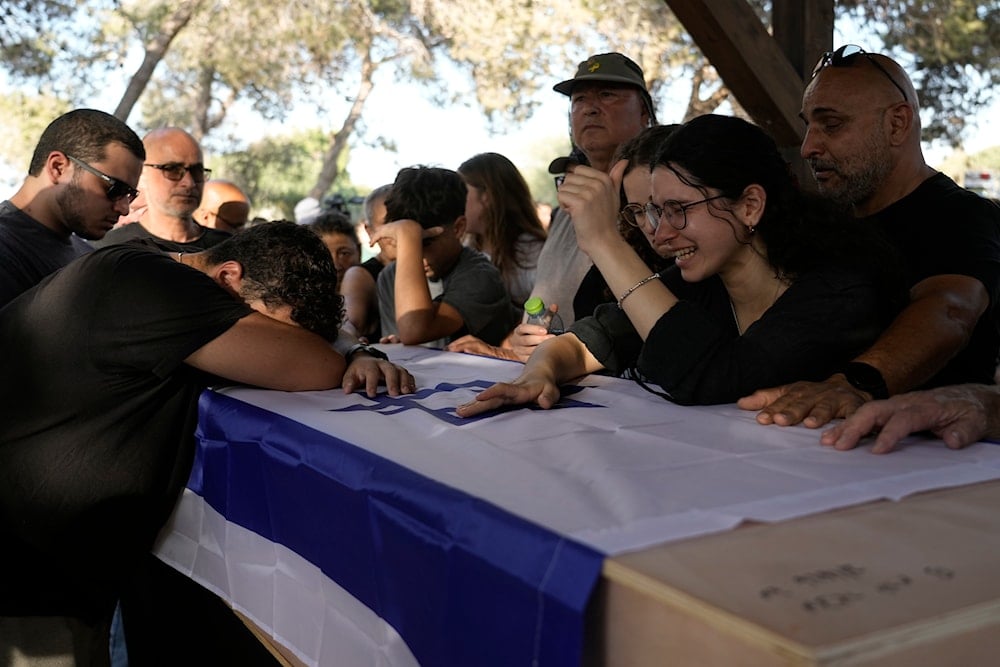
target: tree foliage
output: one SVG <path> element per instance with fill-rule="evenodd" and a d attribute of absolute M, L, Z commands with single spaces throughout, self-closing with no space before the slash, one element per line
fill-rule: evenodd
<path fill-rule="evenodd" d="M 0 96 L 0 116 L 6 119 L 20 119 L 18 131 L 5 134 L 4 140 L 0 142 L 0 158 L 26 174 L 32 153 L 38 140 L 46 126 L 56 117 L 70 110 L 71 106 L 59 98 L 45 94 L 28 94 L 21 92 L 15 92 L 6 96 Z"/>
<path fill-rule="evenodd" d="M 888 51 L 913 58 L 912 64 L 907 67 L 917 88 L 922 107 L 931 111 L 923 115 L 931 121 L 924 126 L 926 140 L 943 139 L 951 145 L 960 145 L 969 118 L 993 100 L 1000 73 L 1000 0 L 952 0 L 948 2 L 930 2 L 926 0 L 842 0 L 841 4 L 844 11 L 876 30 Z"/>
<path fill-rule="evenodd" d="M 0 4 L 0 58 L 9 74 L 28 78 L 42 76 L 50 70 L 59 48 L 59 42 L 53 42 L 48 38 L 55 33 L 53 26 L 60 24 L 75 13 L 78 3 L 71 0 L 3 0 Z"/>
<path fill-rule="evenodd" d="M 241 184 L 254 204 L 254 210 L 270 218 L 292 219 L 294 206 L 302 198 L 303 184 L 315 181 L 322 156 L 327 147 L 327 135 L 321 128 L 314 128 L 274 137 L 265 137 L 251 143 L 245 148 L 230 152 L 217 158 L 210 158 L 214 176 L 229 179 Z M 356 194 L 353 187 L 343 178 L 332 183 L 332 189 L 346 195 Z M 349 156 L 349 151 L 345 150 L 341 156 L 341 171 Z"/>
<path fill-rule="evenodd" d="M 365 104 L 375 84 L 375 72 L 391 71 L 395 80 L 422 82 L 430 97 L 441 104 L 474 104 L 481 108 L 496 133 L 531 117 L 540 93 L 592 52 L 625 51 L 642 65 L 654 100 L 683 94 L 684 118 L 659 118 L 664 122 L 683 120 L 729 102 L 738 113 L 739 107 L 663 0 L 557 0 L 541 3 L 531 0 L 177 0 L 0 0 L 0 53 L 4 70 L 18 81 L 35 81 L 40 91 L 73 107 L 87 101 L 114 79 L 129 82 L 116 113 L 141 131 L 166 124 L 186 127 L 214 153 L 237 150 L 234 163 L 257 152 L 296 174 L 301 193 L 320 198 L 333 186 L 343 187 L 343 161 L 352 142 L 374 140 L 363 123 Z M 905 54 L 924 103 L 927 135 L 958 143 L 966 129 L 966 119 L 991 100 L 1000 67 L 1000 0 L 936 2 L 925 0 L 837 0 L 837 13 L 878 33 L 889 53 Z M 292 109 L 312 108 L 324 143 L 322 150 L 294 153 L 302 128 L 270 146 L 227 122 L 238 103 L 265 120 L 286 121 Z M 445 68 L 457 67 L 468 75 L 470 92 L 446 88 Z M 318 161 L 311 170 L 292 166 L 291 155 Z M 766 21 L 769 0 L 749 0 Z M 258 200 L 273 196 L 284 202 L 286 194 L 261 191 Z M 267 179 L 247 171 L 243 174 L 254 183 Z"/>

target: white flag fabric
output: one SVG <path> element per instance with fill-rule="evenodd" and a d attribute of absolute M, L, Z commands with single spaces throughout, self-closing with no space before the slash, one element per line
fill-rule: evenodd
<path fill-rule="evenodd" d="M 197 461 L 189 488 L 159 546 L 160 557 L 223 596 L 309 665 L 580 664 L 583 611 L 604 557 L 669 541 L 731 529 L 746 520 L 778 521 L 878 499 L 898 499 L 915 492 L 1000 478 L 1000 447 L 982 442 L 958 453 L 933 440 L 910 438 L 900 453 L 872 457 L 864 447 L 844 453 L 819 446 L 817 430 L 759 426 L 751 413 L 729 406 L 688 407 L 673 405 L 627 380 L 591 375 L 568 387 L 555 410 L 520 408 L 462 421 L 453 410 L 493 383 L 515 378 L 521 364 L 413 347 L 383 347 L 417 378 L 418 393 L 394 398 L 338 391 L 285 393 L 239 387 L 209 392 L 203 397 Z"/>

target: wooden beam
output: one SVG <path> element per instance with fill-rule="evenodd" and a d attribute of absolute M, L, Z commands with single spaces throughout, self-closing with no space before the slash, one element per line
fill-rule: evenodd
<path fill-rule="evenodd" d="M 813 0 L 809 2 L 798 0 L 772 0 L 772 30 L 774 38 L 796 72 L 807 82 L 813 67 L 822 53 L 832 50 L 834 11 L 833 0 Z"/>
<path fill-rule="evenodd" d="M 665 0 L 740 103 L 756 122 L 770 132 L 780 146 L 788 148 L 801 144 L 805 127 L 799 117 L 804 81 L 779 44 L 767 31 L 745 0 Z M 795 3 L 783 2 L 781 6 L 782 22 L 790 29 L 798 29 L 805 24 L 793 14 Z M 801 41 L 802 54 L 796 58 L 800 67 L 814 47 L 811 39 Z M 809 13 L 811 24 L 821 23 L 822 12 Z M 831 4 L 829 34 L 832 35 L 832 0 L 820 0 L 820 5 Z M 810 30 L 818 30 L 818 25 L 812 25 Z M 799 2 L 798 7 L 810 4 Z"/>

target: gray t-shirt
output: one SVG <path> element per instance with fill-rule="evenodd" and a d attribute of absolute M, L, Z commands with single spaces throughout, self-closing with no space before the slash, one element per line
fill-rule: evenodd
<path fill-rule="evenodd" d="M 593 265 L 592 259 L 579 248 L 573 224 L 568 213 L 563 209 L 559 209 L 550 225 L 547 238 L 538 257 L 536 279 L 531 295 L 540 297 L 547 306 L 558 305 L 558 311 L 564 323 L 568 327 L 576 320 L 573 304 L 576 295 L 585 276 Z"/>
<path fill-rule="evenodd" d="M 532 290 L 536 282 L 538 266 L 538 258 L 545 241 L 524 232 L 519 238 L 515 247 L 517 264 L 505 279 L 506 286 L 510 295 L 512 302 L 519 311 L 523 308 L 523 304 L 532 296 Z"/>
<path fill-rule="evenodd" d="M 442 291 L 434 300 L 449 304 L 461 314 L 465 326 L 449 338 L 449 340 L 468 334 L 475 335 L 490 344 L 498 344 L 517 323 L 520 314 L 512 305 L 499 272 L 486 255 L 473 249 L 464 247 L 456 265 L 441 281 Z M 377 288 L 382 335 L 398 334 L 394 300 L 396 265 L 393 261 L 378 275 Z M 443 346 L 447 341 L 434 341 L 435 346 Z"/>
<path fill-rule="evenodd" d="M 9 201 L 0 202 L 0 308 L 35 285 L 44 278 L 79 257 L 93 251 L 93 247 L 84 240 L 75 235 L 61 236 L 22 211 Z"/>

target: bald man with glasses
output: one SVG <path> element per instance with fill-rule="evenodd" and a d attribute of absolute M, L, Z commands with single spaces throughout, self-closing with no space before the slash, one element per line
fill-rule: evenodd
<path fill-rule="evenodd" d="M 921 148 L 921 130 L 917 93 L 900 65 L 884 55 L 868 53 L 856 45 L 846 45 L 821 57 L 804 92 L 801 115 L 807 126 L 801 152 L 812 168 L 819 192 L 875 226 L 900 250 L 911 301 L 873 345 L 824 382 L 802 382 L 759 391 L 739 401 L 740 408 L 758 411 L 758 423 L 784 425 L 803 424 L 814 429 L 855 412 L 865 402 L 916 389 L 968 382 L 992 384 L 1000 339 L 994 309 L 1000 293 L 1000 207 L 964 189 L 926 163 Z M 858 443 L 858 431 L 836 442 L 844 450 Z"/>
<path fill-rule="evenodd" d="M 136 222 L 116 227 L 94 246 L 99 247 L 126 242 L 135 239 L 148 239 L 167 251 L 184 253 L 201 251 L 212 247 L 230 236 L 228 232 L 203 226 L 195 220 L 194 215 L 201 202 L 206 179 L 210 176 L 211 170 L 205 167 L 201 147 L 189 133 L 179 128 L 168 127 L 151 131 L 142 140 L 146 153 L 138 185 L 147 206 Z"/>
<path fill-rule="evenodd" d="M 56 118 L 44 130 L 32 155 L 27 175 L 21 187 L 9 200 L 0 203 L 0 307 L 78 257 L 88 253 L 94 248 L 86 241 L 101 239 L 114 225 L 138 193 L 136 189 L 146 152 L 138 136 L 125 124 L 107 113 L 92 109 L 76 109 Z"/>

